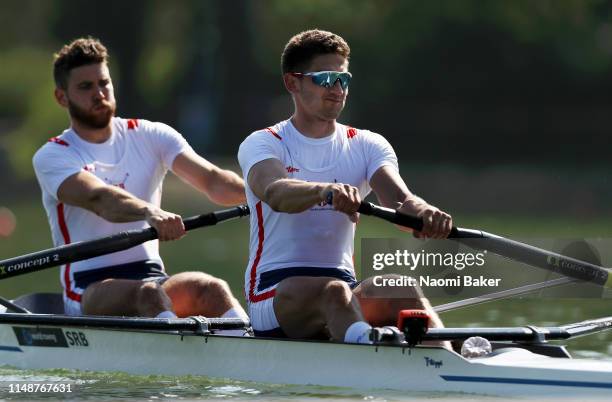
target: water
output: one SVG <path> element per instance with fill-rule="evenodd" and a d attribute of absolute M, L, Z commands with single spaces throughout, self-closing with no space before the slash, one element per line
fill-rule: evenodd
<path fill-rule="evenodd" d="M 49 370 L 29 371 L 1 368 L 0 377 L 6 383 L 12 381 L 70 382 L 74 392 L 59 394 L 28 394 L 6 393 L 6 386 L 2 398 L 6 400 L 56 399 L 77 400 L 142 400 L 153 401 L 176 400 L 223 400 L 228 399 L 242 401 L 329 401 L 333 400 L 348 401 L 416 401 L 425 399 L 435 401 L 499 401 L 504 399 L 499 398 L 461 394 L 427 393 L 413 393 L 409 395 L 392 391 L 358 392 L 341 388 L 310 386 L 274 385 L 225 380 L 213 380 L 192 376 L 177 377 L 128 375 L 123 373 L 102 373 L 80 372 L 65 370 Z"/>
<path fill-rule="evenodd" d="M 2 400 L 105 400 L 163 401 L 182 400 L 215 401 L 224 400 L 247 401 L 291 401 L 295 402 L 336 401 L 363 401 L 372 402 L 395 401 L 416 401 L 449 402 L 453 401 L 468 402 L 494 402 L 507 400 L 506 398 L 456 393 L 403 393 L 384 390 L 380 391 L 362 392 L 332 387 L 275 385 L 225 380 L 213 380 L 192 376 L 177 377 L 128 375 L 123 373 L 102 373 L 80 372 L 65 370 L 50 370 L 26 371 L 0 367 L 0 376 L 3 386 L 1 395 Z M 50 382 L 68 382 L 72 385 L 73 393 L 48 393 L 44 394 L 8 393 L 6 383 L 17 381 L 32 381 Z M 584 401 L 584 398 L 556 398 L 549 401 Z M 512 398 L 512 400 L 547 401 L 547 398 Z M 589 399 L 589 401 L 603 401 L 606 399 Z"/>

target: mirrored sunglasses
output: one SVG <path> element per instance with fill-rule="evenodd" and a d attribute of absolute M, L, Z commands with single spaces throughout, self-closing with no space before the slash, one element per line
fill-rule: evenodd
<path fill-rule="evenodd" d="M 350 72 L 326 71 L 318 71 L 320 72 L 298 73 L 291 73 L 295 76 L 301 77 L 306 76 L 310 77 L 313 83 L 326 88 L 330 88 L 335 85 L 337 81 L 340 81 L 340 85 L 344 91 L 348 88 L 352 75 Z"/>

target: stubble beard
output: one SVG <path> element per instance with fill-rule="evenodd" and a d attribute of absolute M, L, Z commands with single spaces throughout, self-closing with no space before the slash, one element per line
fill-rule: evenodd
<path fill-rule="evenodd" d="M 68 101 L 68 110 L 71 117 L 80 124 L 91 129 L 100 129 L 108 127 L 109 124 L 116 111 L 116 102 L 102 102 L 106 107 L 105 113 L 97 113 L 81 108 L 69 100 Z M 94 106 L 95 107 L 100 106 L 98 105 Z"/>
<path fill-rule="evenodd" d="M 331 120 L 337 120 L 341 114 L 344 108 L 345 104 L 345 102 L 344 101 L 341 105 L 337 105 L 334 107 L 323 108 L 322 113 L 325 118 Z"/>

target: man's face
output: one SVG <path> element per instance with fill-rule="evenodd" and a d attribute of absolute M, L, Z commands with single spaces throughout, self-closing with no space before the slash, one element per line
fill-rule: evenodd
<path fill-rule="evenodd" d="M 296 103 L 301 110 L 308 115 L 314 118 L 328 121 L 337 119 L 343 110 L 348 93 L 348 89 L 342 89 L 340 82 L 336 82 L 332 87 L 327 88 L 314 84 L 309 76 L 291 78 L 300 81 L 296 83 L 294 95 Z M 307 71 L 301 73 L 324 71 L 335 71 L 344 72 L 348 71 L 348 60 L 343 56 L 336 54 L 325 54 L 316 56 L 312 61 L 310 66 Z"/>
<path fill-rule="evenodd" d="M 72 119 L 89 128 L 94 129 L 99 129 L 107 127 L 116 110 L 116 105 L 110 73 L 106 63 L 98 63 L 83 66 L 72 69 L 68 78 L 67 90 L 60 89 L 56 89 L 56 98 L 61 105 L 67 107 L 70 115 Z"/>

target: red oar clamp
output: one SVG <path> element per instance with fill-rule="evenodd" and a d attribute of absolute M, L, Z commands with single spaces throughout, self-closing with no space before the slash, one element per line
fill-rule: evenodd
<path fill-rule="evenodd" d="M 406 341 L 409 346 L 415 346 L 421 342 L 429 327 L 430 317 L 425 310 L 412 309 L 410 310 L 403 310 L 399 312 L 397 325 L 398 329 L 404 333 Z"/>

